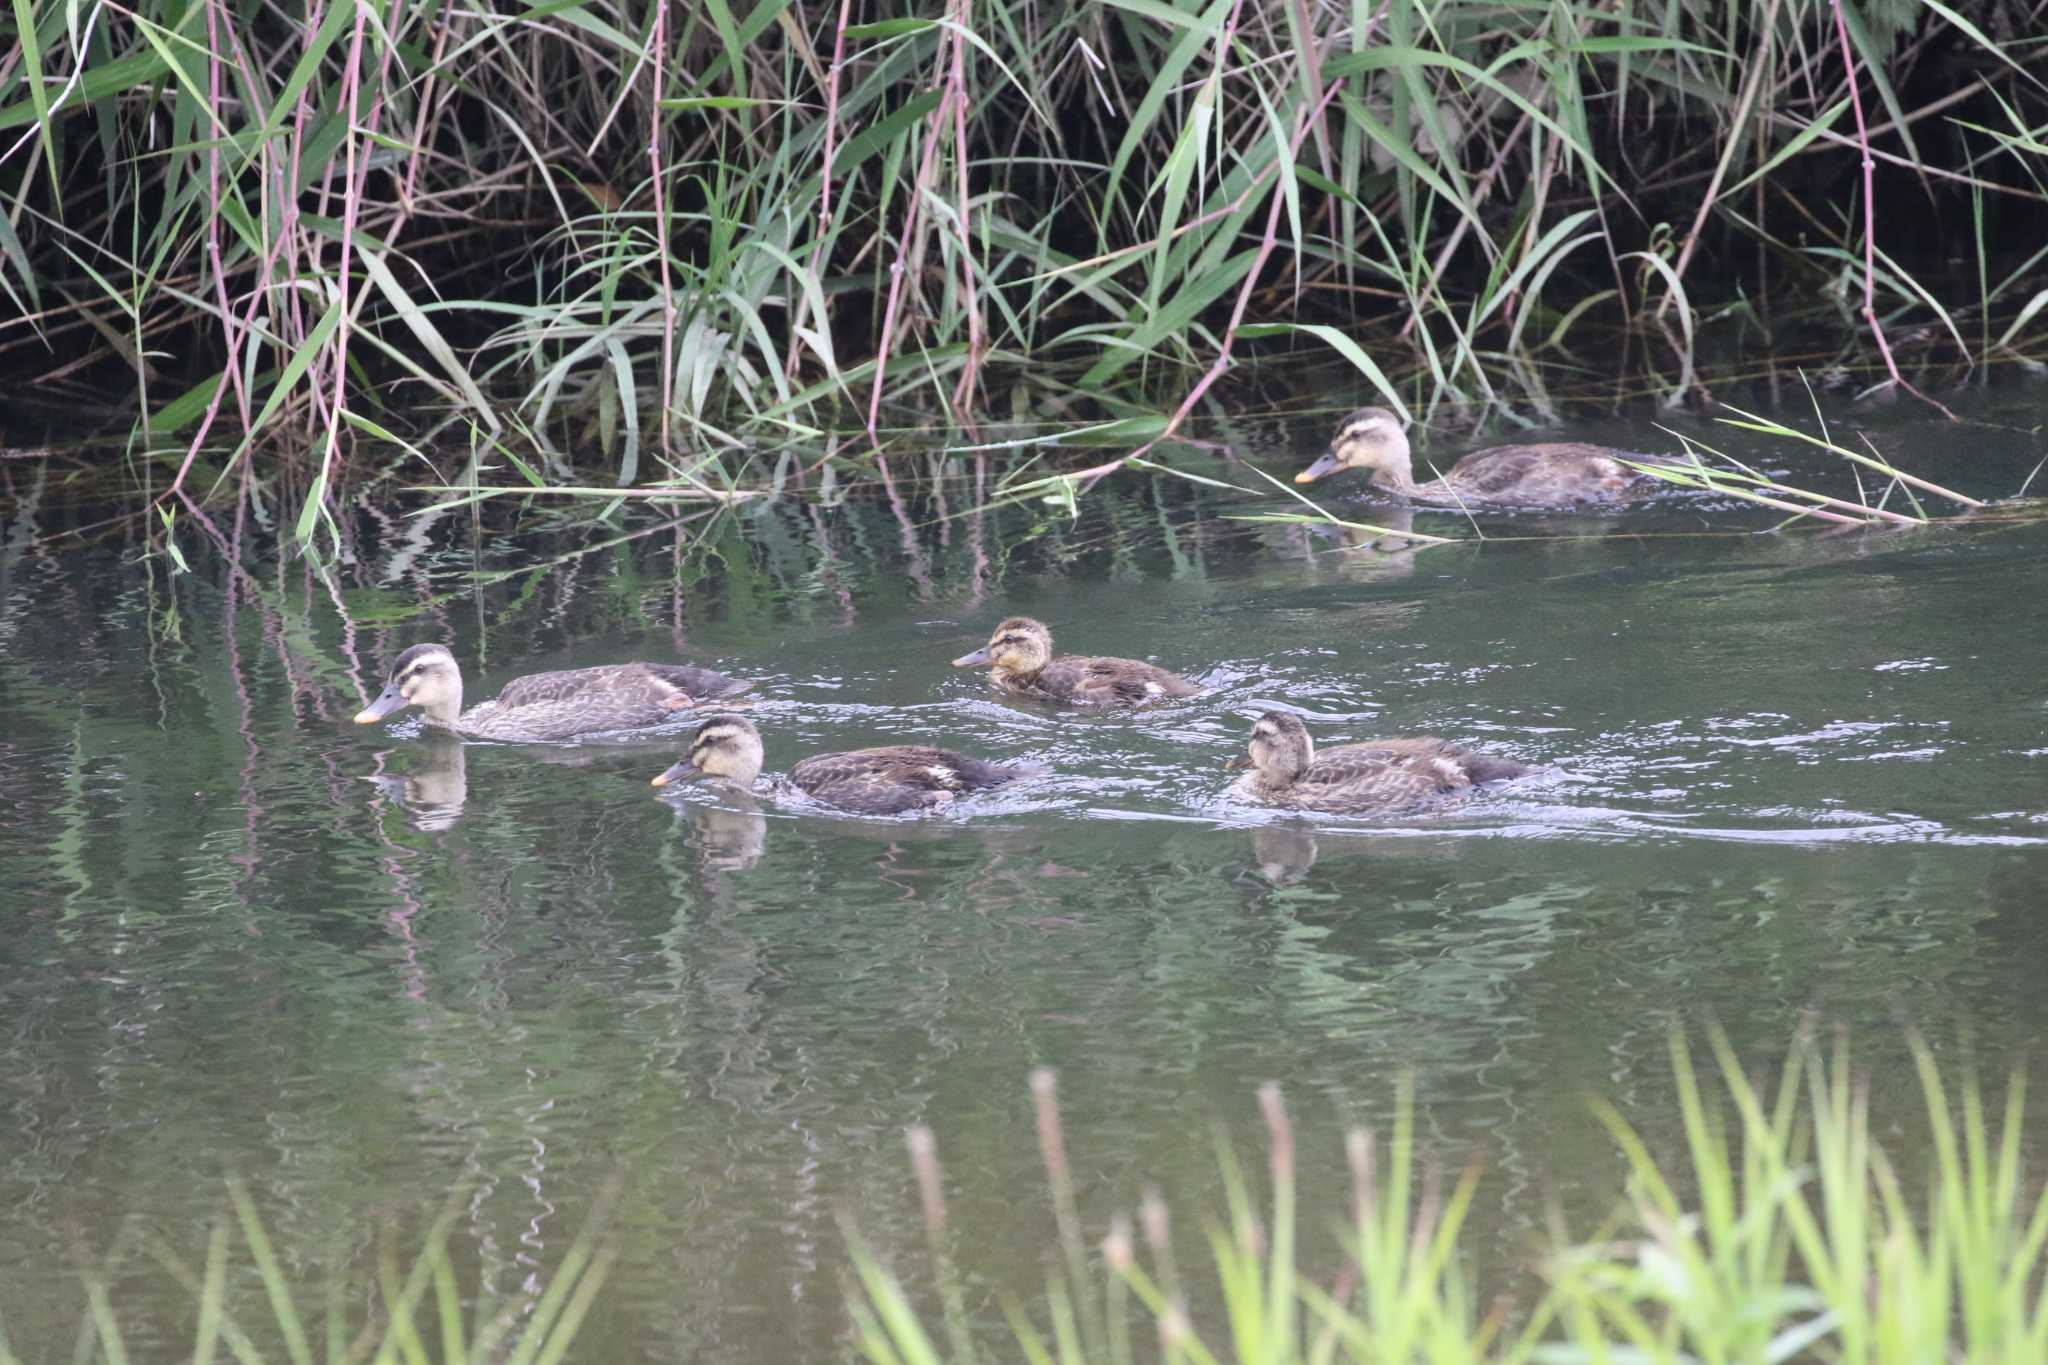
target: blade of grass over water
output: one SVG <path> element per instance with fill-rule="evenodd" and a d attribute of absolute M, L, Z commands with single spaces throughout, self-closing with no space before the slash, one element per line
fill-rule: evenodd
<path fill-rule="evenodd" d="M 1817 438 L 1758 415 L 1730 406 L 1742 420 L 1727 418 L 1717 419 L 1731 426 L 1780 438 L 1794 440 L 1826 450 L 1845 459 L 1874 470 L 1902 483 L 1950 500 L 1973 509 L 1984 508 L 1985 503 L 1902 471 L 1875 454 L 1867 455 L 1843 447 L 1823 438 Z"/>

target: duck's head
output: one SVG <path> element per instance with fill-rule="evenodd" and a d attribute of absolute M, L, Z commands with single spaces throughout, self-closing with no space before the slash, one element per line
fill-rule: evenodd
<path fill-rule="evenodd" d="M 1311 483 L 1347 469 L 1407 473 L 1412 459 L 1409 444 L 1398 418 L 1385 408 L 1367 407 L 1353 412 L 1341 422 L 1326 453 L 1295 476 L 1296 483 Z"/>
<path fill-rule="evenodd" d="M 687 755 L 650 781 L 657 788 L 681 780 L 717 779 L 744 786 L 751 785 L 759 775 L 763 762 L 763 745 L 761 735 L 752 721 L 736 713 L 722 713 L 708 718 L 695 732 Z"/>
<path fill-rule="evenodd" d="M 984 647 L 950 661 L 954 667 L 992 666 L 1005 673 L 1028 676 L 1041 671 L 1052 659 L 1052 639 L 1046 626 L 1031 617 L 1013 617 L 1000 622 Z"/>
<path fill-rule="evenodd" d="M 386 684 L 377 698 L 353 718 L 357 724 L 373 724 L 408 706 L 419 706 L 429 721 L 447 725 L 462 711 L 463 682 L 459 666 L 450 651 L 441 644 L 420 644 L 406 649 L 392 662 Z"/>
<path fill-rule="evenodd" d="M 1246 757 L 1234 761 L 1231 766 L 1251 769 L 1268 781 L 1290 783 L 1299 779 L 1313 763 L 1314 744 L 1300 717 L 1281 711 L 1269 711 L 1260 715 L 1253 727 Z"/>

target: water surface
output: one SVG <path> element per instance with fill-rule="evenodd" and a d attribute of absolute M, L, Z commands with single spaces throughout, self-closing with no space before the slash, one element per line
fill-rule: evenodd
<path fill-rule="evenodd" d="M 808 1359 L 841 1349 L 842 1210 L 913 1277 L 923 1265 L 902 1129 L 935 1128 L 976 1305 L 1039 1286 L 1050 1235 L 1025 1083 L 1032 1067 L 1055 1066 L 1090 1229 L 1154 1180 L 1190 1209 L 1214 1203 L 1214 1131 L 1255 1142 L 1254 1086 L 1279 1079 L 1303 1127 L 1307 1179 L 1333 1181 L 1342 1126 L 1386 1120 L 1399 1074 L 1412 1070 L 1433 1152 L 1487 1163 L 1474 1245 L 1530 1246 L 1553 1194 L 1597 1217 L 1618 1169 L 1582 1098 L 1596 1092 L 1669 1137 L 1668 1030 L 1717 1018 L 1747 1055 L 1770 1060 L 1806 1014 L 1850 1027 L 1882 1091 L 1910 1098 L 1898 1024 L 1998 1068 L 2040 1036 L 2048 837 L 2048 524 L 1990 521 L 1903 532 L 1741 534 L 1769 523 L 1744 509 L 1673 497 L 1618 518 L 1489 518 L 1484 543 L 1374 550 L 1318 530 L 1231 520 L 1283 502 L 1167 477 L 1111 480 L 1067 512 L 1035 502 L 976 516 L 973 457 L 897 457 L 897 493 L 819 505 L 813 488 L 674 526 L 654 509 L 512 508 L 420 519 L 386 503 L 351 509 L 349 554 L 325 574 L 269 548 L 267 502 L 246 506 L 239 568 L 185 519 L 186 574 L 117 527 L 38 541 L 94 517 L 17 469 L 0 560 L 0 1094 L 0 1313 L 25 1359 L 65 1349 L 83 1303 L 69 1270 L 128 1227 L 197 1259 L 228 1172 L 247 1178 L 295 1272 L 317 1287 L 324 1256 L 363 1268 L 379 1213 L 414 1229 L 455 1190 L 465 1271 L 510 1298 L 542 1283 L 608 1181 L 627 1189 L 608 1236 L 622 1256 L 578 1352 L 592 1358 Z M 473 744 L 348 722 L 405 644 L 448 641 L 479 699 L 519 671 L 681 657 L 752 678 L 772 770 L 821 750 L 916 739 L 1048 766 L 1052 774 L 917 822 L 847 819 L 799 801 L 648 788 L 687 732 L 553 749 Z M 1222 766 L 1264 706 L 1302 711 L 1319 742 L 1436 733 L 1519 759 L 1539 772 L 1454 811 L 1375 822 L 1278 817 L 1227 800 Z M 1045 618 L 1065 649 L 1146 656 L 1202 681 L 1208 695 L 1131 714 L 1078 714 L 1004 700 L 947 664 L 1013 611 Z M 1981 425 L 1965 441 L 1902 412 L 1878 432 L 1909 466 L 1987 496 L 2012 492 L 2044 451 L 2038 437 Z M 131 1353 L 187 1339 L 190 1304 L 137 1256 L 124 1298 Z M 1307 459 L 1308 424 L 1232 459 L 1183 451 L 1175 467 L 1255 491 Z M 1700 423 L 1717 446 L 1845 492 L 1847 475 Z M 1393 519 L 1341 483 L 1315 490 L 1357 520 Z M 1414 526 L 1471 537 L 1455 514 L 1424 513 Z"/>

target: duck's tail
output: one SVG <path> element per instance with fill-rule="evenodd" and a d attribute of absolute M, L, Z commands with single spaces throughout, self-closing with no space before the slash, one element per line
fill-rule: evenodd
<path fill-rule="evenodd" d="M 966 788 L 975 789 L 999 786 L 1020 779 L 1047 775 L 1051 769 L 1039 765 L 1017 764 L 998 764 L 971 758 L 962 758 L 957 767 Z"/>
<path fill-rule="evenodd" d="M 1527 766 L 1513 761 L 1475 752 L 1468 751 L 1463 755 L 1461 764 L 1472 783 L 1479 784 L 1511 780 L 1526 775 L 1530 770 Z"/>
<path fill-rule="evenodd" d="M 687 664 L 649 664 L 648 668 L 658 677 L 680 689 L 696 702 L 733 695 L 747 690 L 754 685 L 749 681 L 735 678 L 713 670 Z"/>

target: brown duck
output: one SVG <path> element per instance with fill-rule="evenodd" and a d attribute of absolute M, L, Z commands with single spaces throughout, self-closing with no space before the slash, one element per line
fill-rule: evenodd
<path fill-rule="evenodd" d="M 696 666 L 640 662 L 530 674 L 508 682 L 495 699 L 462 710 L 463 684 L 460 668 L 449 649 L 439 644 L 419 644 L 406 649 L 393 661 L 386 685 L 378 697 L 354 718 L 358 724 L 373 724 L 408 706 L 419 706 L 426 723 L 468 738 L 514 742 L 551 742 L 594 733 L 642 728 L 671 718 L 680 709 L 746 689 L 751 684 Z"/>
<path fill-rule="evenodd" d="M 821 802 L 862 814 L 891 815 L 925 811 L 948 804 L 959 796 L 1039 773 L 1038 769 L 997 765 L 933 746 L 898 745 L 816 755 L 798 762 L 788 773 L 788 784 Z M 765 756 L 759 729 L 745 716 L 729 713 L 712 716 L 694 733 L 688 755 L 651 780 L 657 788 L 679 780 L 716 780 L 749 791 L 759 776 Z"/>
<path fill-rule="evenodd" d="M 1340 814 L 1387 814 L 1417 808 L 1462 794 L 1476 785 L 1519 777 L 1528 770 L 1520 764 L 1471 751 L 1443 740 L 1430 738 L 1384 740 L 1317 751 L 1302 720 L 1289 712 L 1267 711 L 1254 724 L 1247 757 L 1234 759 L 1231 766 L 1250 769 L 1232 787 L 1237 796 L 1267 805 Z"/>
<path fill-rule="evenodd" d="M 1650 479 L 1626 463 L 1629 453 L 1586 443 L 1510 444 L 1474 452 L 1458 460 L 1444 476 L 1421 483 L 1414 481 L 1410 445 L 1398 419 L 1386 409 L 1368 406 L 1352 413 L 1341 422 L 1327 452 L 1295 477 L 1297 483 L 1310 483 L 1347 469 L 1368 470 L 1372 484 L 1416 501 L 1449 505 L 1534 508 L 1563 507 L 1621 500 L 1639 491 Z"/>
<path fill-rule="evenodd" d="M 1163 698 L 1196 696 L 1201 689 L 1172 673 L 1143 661 L 1112 657 L 1074 656 L 1054 657 L 1049 629 L 1034 619 L 1020 616 L 1006 619 L 997 626 L 984 647 L 950 661 L 955 668 L 989 666 L 989 681 L 1001 692 L 1053 702 L 1090 705 L 1134 705 Z"/>

